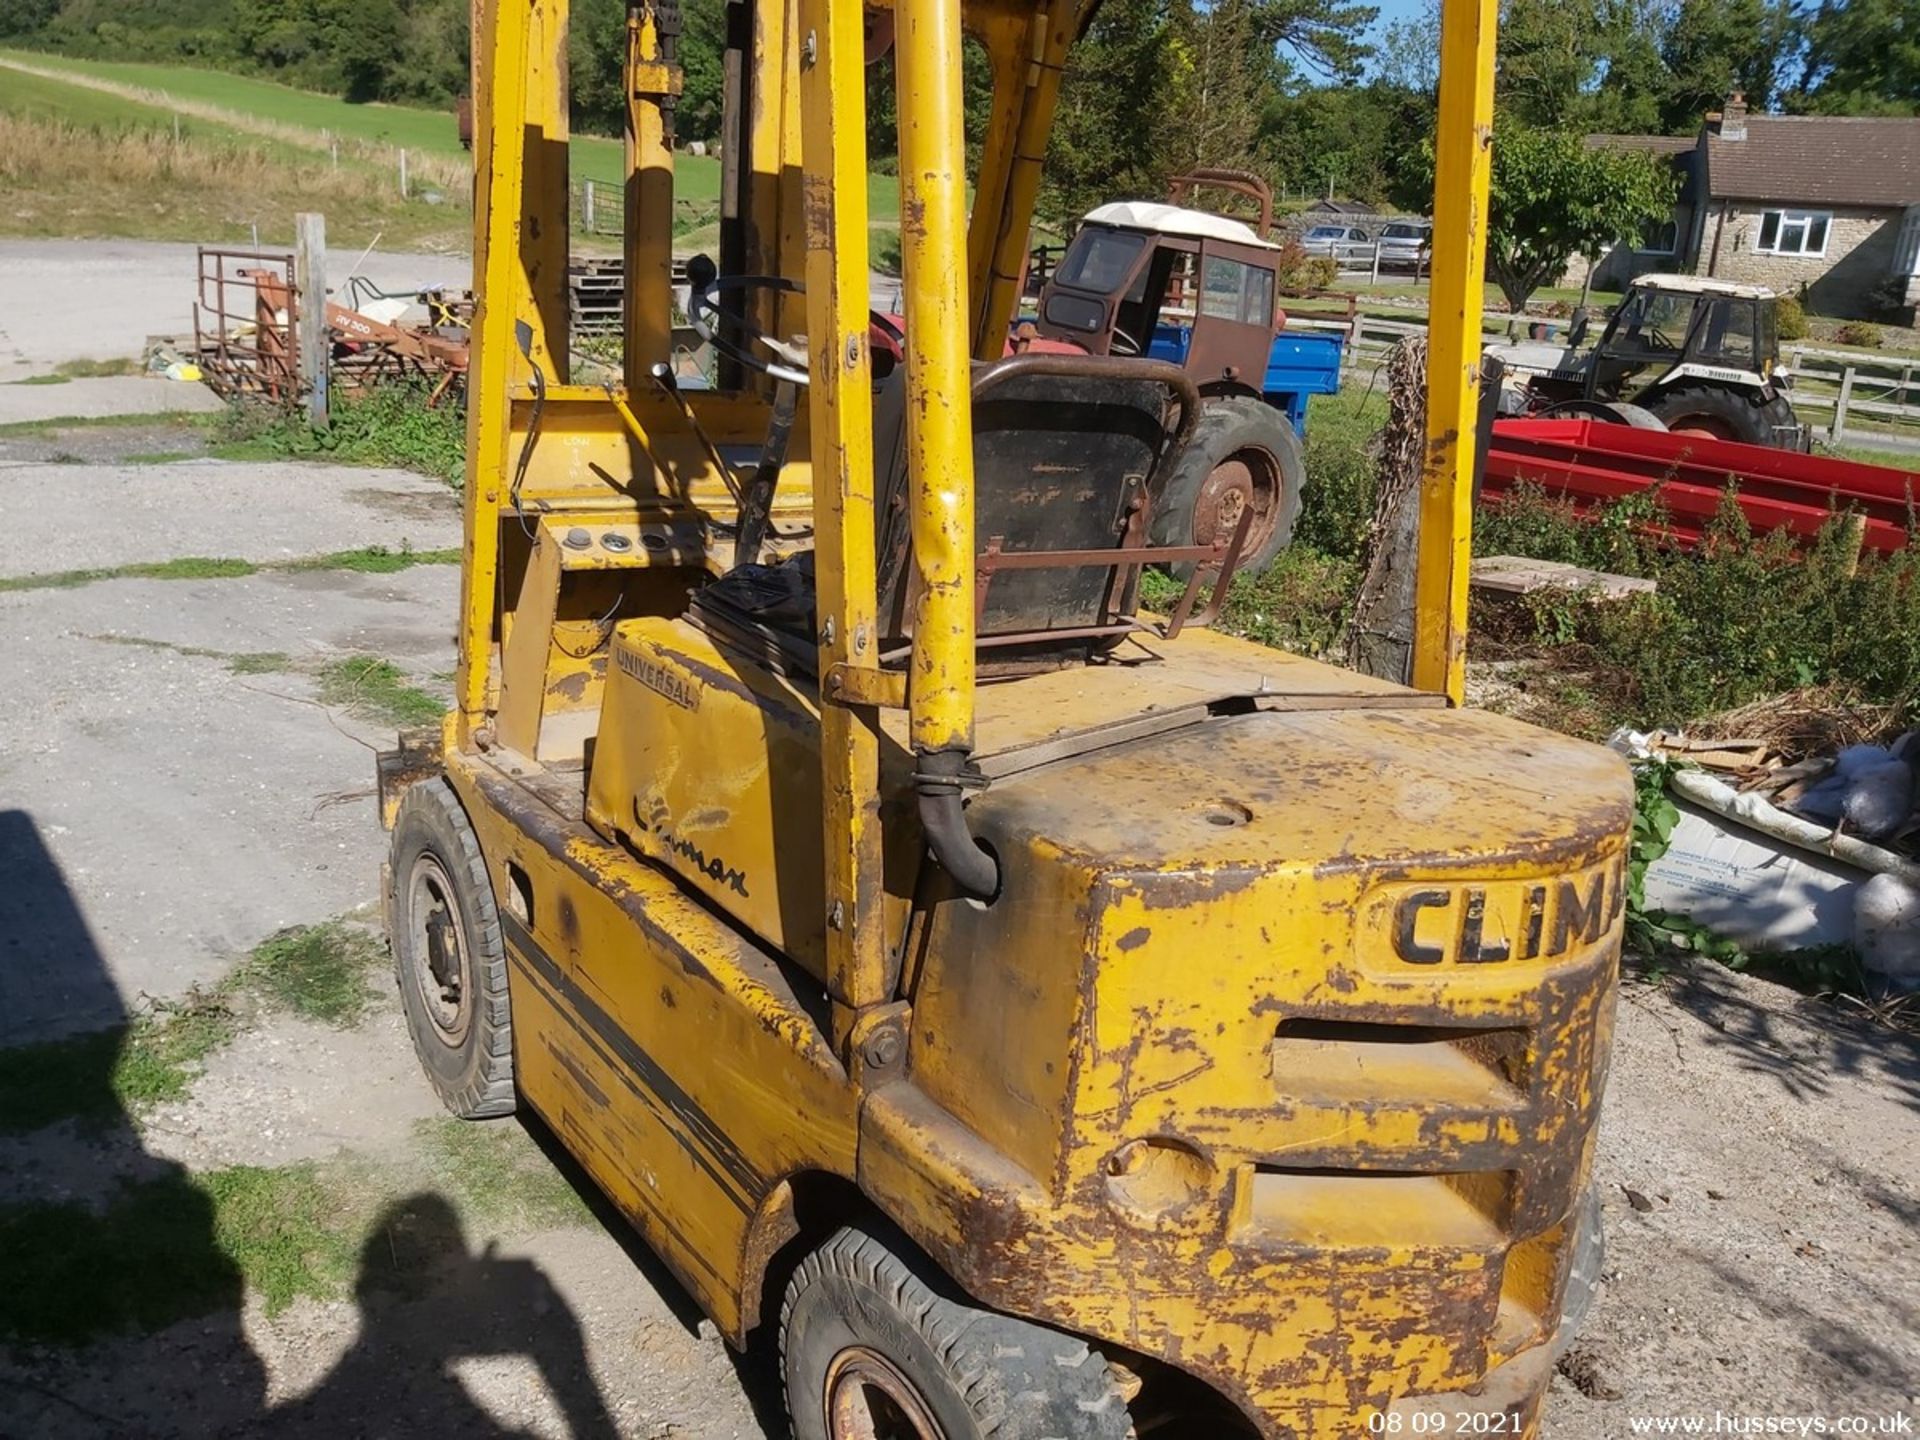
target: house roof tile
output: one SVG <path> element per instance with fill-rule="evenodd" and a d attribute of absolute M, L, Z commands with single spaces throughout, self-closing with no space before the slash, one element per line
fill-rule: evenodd
<path fill-rule="evenodd" d="M 1867 207 L 1900 207 L 1920 202 L 1920 118 L 1748 116 L 1745 139 L 1733 140 L 1707 133 L 1708 190 L 1712 197 Z"/>

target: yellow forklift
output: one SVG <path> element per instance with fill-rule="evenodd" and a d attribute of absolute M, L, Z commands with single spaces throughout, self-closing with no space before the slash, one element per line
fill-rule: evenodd
<path fill-rule="evenodd" d="M 624 384 L 576 384 L 568 372 L 567 0 L 482 0 L 475 109 L 477 287 L 456 704 L 442 728 L 380 757 L 388 925 L 407 1018 L 428 1078 L 457 1115 L 537 1114 L 736 1346 L 774 1335 L 797 1437 L 1061 1437 L 1534 1433 L 1547 1380 L 1593 1285 L 1600 1236 L 1590 1172 L 1616 992 L 1631 785 L 1609 753 L 1460 706 L 1495 0 L 1448 0 L 1443 25 L 1430 391 L 1413 688 L 1377 681 L 1207 630 L 1247 534 L 1155 547 L 1143 519 L 1197 418 L 1191 378 L 1150 359 L 1003 354 L 1058 85 L 1095 0 L 739 0 L 730 7 L 720 255 L 688 275 L 722 359 L 711 387 L 677 374 L 671 318 L 677 11 L 657 0 L 629 12 Z M 904 323 L 870 314 L 867 67 L 890 52 L 897 80 Z M 960 127 L 963 35 L 991 61 L 992 121 L 971 176 Z M 1141 611 L 1137 581 L 1150 564 L 1192 571 L 1166 616 Z"/>

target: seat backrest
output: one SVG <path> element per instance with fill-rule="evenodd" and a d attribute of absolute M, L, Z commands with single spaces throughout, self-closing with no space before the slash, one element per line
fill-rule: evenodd
<path fill-rule="evenodd" d="M 981 580 L 976 631 L 983 642 L 1059 660 L 1120 639 L 1120 622 L 1132 616 L 1138 569 L 1119 564 L 1127 550 L 1144 546 L 1153 495 L 1176 441 L 1191 425 L 1196 396 L 1178 367 L 1150 361 L 1035 354 L 975 367 L 973 378 L 975 536 Z M 906 375 L 898 372 L 883 385 L 875 406 L 876 542 L 883 649 L 909 640 L 918 577 L 912 559 L 904 420 Z M 1001 565 L 1001 557 L 1060 553 L 1060 563 Z M 1114 564 L 1100 564 L 1094 552 L 1112 552 Z"/>

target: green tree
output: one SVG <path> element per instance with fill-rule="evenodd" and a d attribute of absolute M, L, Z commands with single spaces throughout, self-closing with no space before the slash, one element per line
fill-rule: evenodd
<path fill-rule="evenodd" d="M 1251 0 L 1252 30 L 1259 47 L 1256 59 L 1270 57 L 1277 50 L 1285 50 L 1321 77 L 1351 83 L 1358 80 L 1365 63 L 1374 52 L 1365 35 L 1379 15 L 1378 7 L 1349 0 Z M 1195 9 L 1211 8 L 1201 3 Z"/>
<path fill-rule="evenodd" d="M 1602 51 L 1596 78 L 1570 108 L 1570 120 L 1589 133 L 1663 133 L 1662 108 L 1668 85 L 1668 68 L 1659 48 L 1667 14 L 1666 0 L 1607 0 L 1602 27 Z"/>
<path fill-rule="evenodd" d="M 1496 84 L 1496 114 L 1533 126 L 1556 127 L 1574 123 L 1574 112 L 1584 94 L 1589 94 L 1606 48 L 1603 21 L 1594 3 L 1564 3 L 1560 0 L 1504 0 L 1500 22 Z"/>
<path fill-rule="evenodd" d="M 1081 41 L 1070 54 L 1043 170 L 1038 209 L 1042 217 L 1064 226 L 1096 204 L 1121 196 L 1159 193 L 1167 173 L 1157 158 L 1160 107 L 1168 86 L 1172 0 L 1105 0 Z"/>
<path fill-rule="evenodd" d="M 1909 115 L 1920 114 L 1920 0 L 1824 0 L 1803 19 L 1804 59 L 1797 93 L 1787 98 L 1791 108 L 1815 113 Z"/>
<path fill-rule="evenodd" d="M 469 50 L 471 29 L 466 7 L 440 0 L 402 0 L 399 19 L 401 64 L 389 71 L 381 99 L 443 104 L 468 91 L 470 80 Z"/>
<path fill-rule="evenodd" d="M 1415 15 L 1392 23 L 1386 28 L 1376 52 L 1375 72 L 1380 82 L 1395 89 L 1433 96 L 1437 91 L 1440 32 L 1440 0 L 1428 0 L 1423 9 Z"/>
<path fill-rule="evenodd" d="M 1164 153 L 1160 157 L 1166 169 L 1179 172 L 1202 166 L 1246 169 L 1252 166 L 1264 100 L 1273 83 L 1273 50 L 1262 41 L 1254 0 L 1216 0 L 1212 5 L 1176 13 L 1170 25 Z"/>
<path fill-rule="evenodd" d="M 1537 129 L 1510 121 L 1497 125 L 1493 143 L 1486 270 L 1514 312 L 1521 311 L 1534 291 L 1557 281 L 1575 255 L 1594 256 L 1669 214 L 1677 191 L 1677 176 L 1665 159 L 1643 151 L 1588 146 L 1577 133 Z"/>
<path fill-rule="evenodd" d="M 1431 178 L 1408 160 L 1419 157 L 1422 141 L 1431 134 L 1434 122 L 1433 96 L 1376 81 L 1360 87 L 1300 87 L 1270 99 L 1262 118 L 1260 148 L 1262 167 L 1287 192 L 1305 194 L 1334 193 L 1374 203 L 1397 199 L 1424 209 L 1431 194 Z"/>
<path fill-rule="evenodd" d="M 34 36 L 54 20 L 60 9 L 59 0 L 0 0 L 0 36 Z"/>
<path fill-rule="evenodd" d="M 572 125 L 579 132 L 615 136 L 623 134 L 626 123 L 626 104 L 623 80 L 626 42 L 626 0 L 573 0 L 569 23 L 569 112 Z"/>
<path fill-rule="evenodd" d="M 676 110 L 676 132 L 683 139 L 713 140 L 719 138 L 724 116 L 724 57 L 726 30 L 726 0 L 681 0 L 682 32 L 679 41 L 679 57 L 683 72 L 683 91 Z"/>
<path fill-rule="evenodd" d="M 315 0 L 312 21 L 316 54 L 321 58 L 322 73 L 330 76 L 333 85 L 347 100 L 364 101 L 380 100 L 389 91 L 389 73 L 397 71 L 406 63 L 401 44 L 400 12 L 393 0 Z"/>
<path fill-rule="evenodd" d="M 1659 50 L 1669 76 L 1661 106 L 1661 125 L 1669 133 L 1683 133 L 1698 126 L 1707 112 L 1718 108 L 1730 91 L 1742 90 L 1755 110 L 1771 109 L 1780 95 L 1784 57 L 1794 38 L 1794 18 L 1788 0 L 1681 0 L 1661 36 Z"/>

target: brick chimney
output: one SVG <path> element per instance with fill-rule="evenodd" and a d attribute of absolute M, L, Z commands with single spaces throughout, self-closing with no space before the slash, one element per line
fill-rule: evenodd
<path fill-rule="evenodd" d="M 1721 113 L 1717 116 L 1709 116 L 1709 128 L 1724 141 L 1743 141 L 1747 134 L 1747 106 L 1744 92 L 1735 89 L 1728 95 Z"/>

